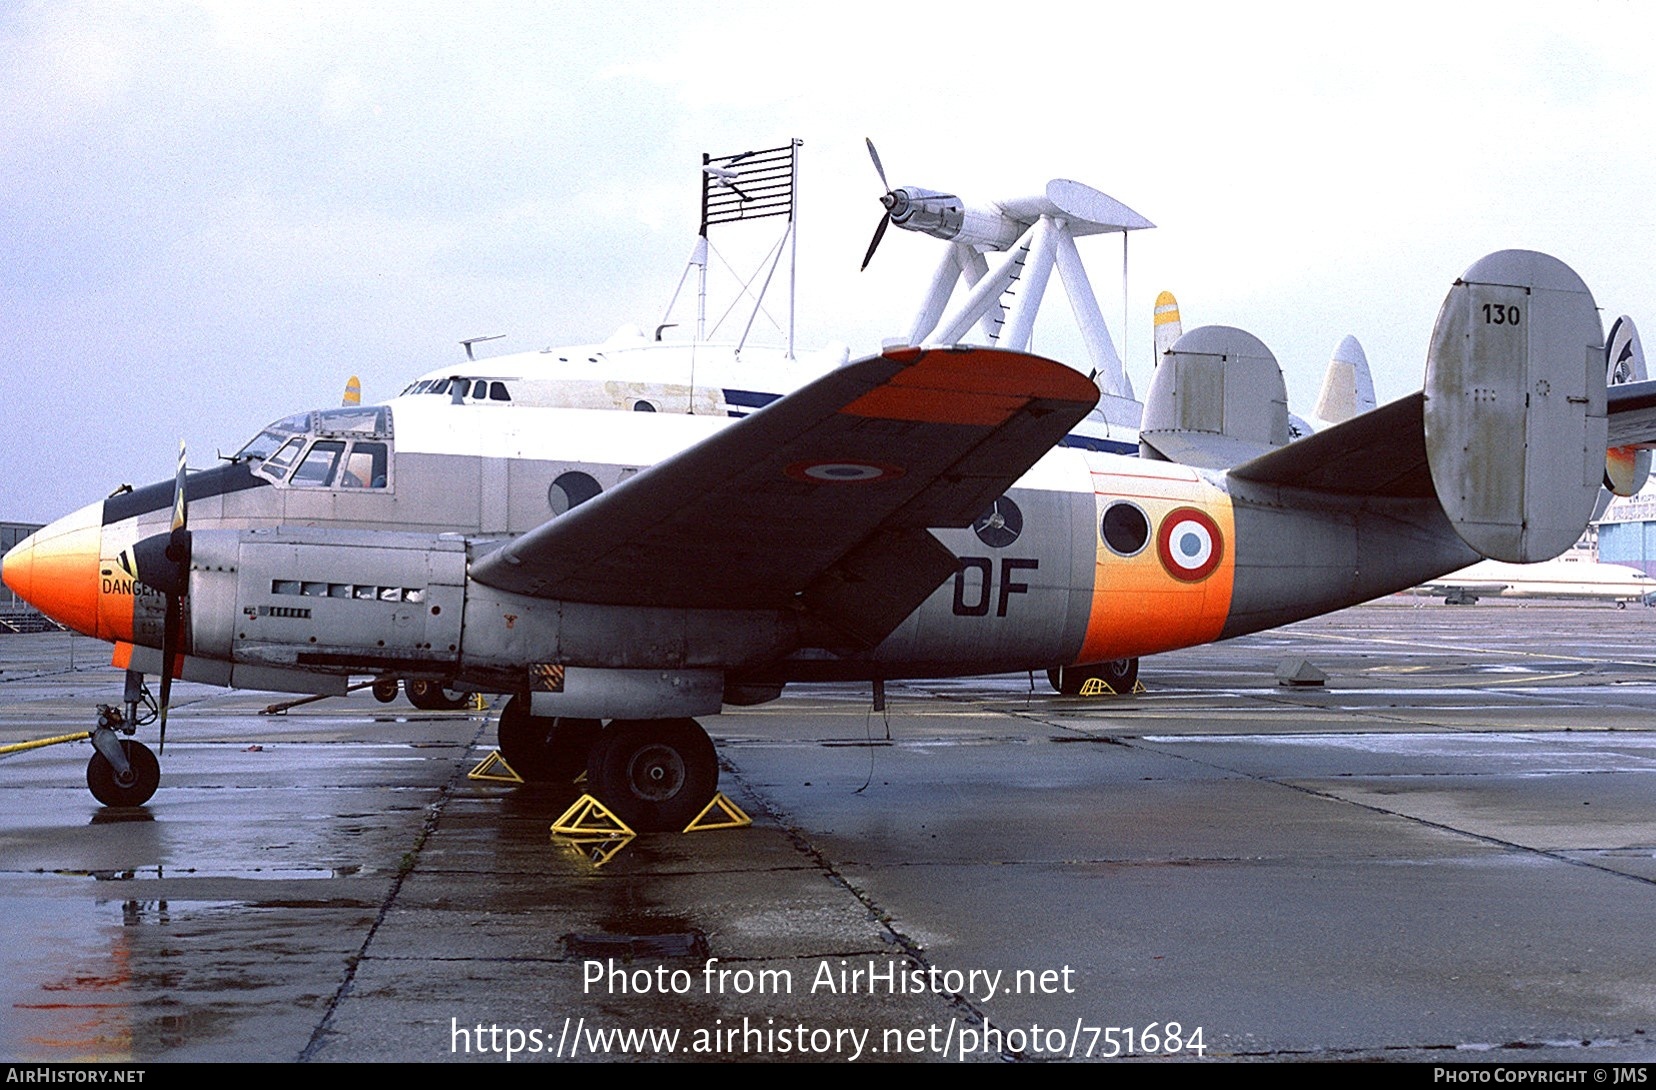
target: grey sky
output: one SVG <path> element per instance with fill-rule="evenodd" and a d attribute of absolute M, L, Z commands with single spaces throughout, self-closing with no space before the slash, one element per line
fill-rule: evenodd
<path fill-rule="evenodd" d="M 169 477 L 180 436 L 200 466 L 281 414 L 336 402 L 346 376 L 360 373 L 369 401 L 392 395 L 413 374 L 460 357 L 459 337 L 504 332 L 497 352 L 600 340 L 621 325 L 657 322 L 694 240 L 698 156 L 803 139 L 800 345 L 844 342 L 860 353 L 906 330 L 942 244 L 893 231 L 867 274 L 856 269 L 879 214 L 879 187 L 861 142 L 872 135 L 892 179 L 985 198 L 1037 191 L 1052 176 L 1072 177 L 1110 193 L 1160 225 L 1134 238 L 1126 360 L 1140 390 L 1148 383 L 1150 302 L 1161 287 L 1177 291 L 1187 324 L 1238 324 L 1261 336 L 1285 367 L 1294 408 L 1308 410 L 1329 351 L 1349 331 L 1365 344 L 1383 400 L 1415 388 L 1435 311 L 1449 282 L 1484 252 L 1509 246 L 1549 250 L 1576 267 L 1609 318 L 1626 311 L 1656 330 L 1651 262 L 1656 81 L 1648 72 L 1656 15 L 1636 5 L 1383 5 L 1365 18 L 1318 6 L 1135 5 L 1095 15 L 1073 5 L 840 6 L 832 16 L 752 4 L 284 5 L 51 2 L 0 7 L 0 350 L 5 354 L 7 425 L 0 447 L 0 518 L 46 521 L 111 489 Z M 1119 244 L 1095 238 L 1081 247 L 1119 342 Z M 1035 348 L 1072 352 L 1066 306 L 1052 299 Z M 731 238 L 733 260 L 755 240 Z"/>

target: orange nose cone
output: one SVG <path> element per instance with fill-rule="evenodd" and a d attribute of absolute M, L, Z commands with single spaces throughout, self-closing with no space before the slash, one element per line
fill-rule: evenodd
<path fill-rule="evenodd" d="M 81 633 L 98 635 L 99 557 L 101 538 L 101 504 L 93 504 L 42 529 L 16 545 L 0 562 L 0 578 L 13 592 L 47 616 Z"/>

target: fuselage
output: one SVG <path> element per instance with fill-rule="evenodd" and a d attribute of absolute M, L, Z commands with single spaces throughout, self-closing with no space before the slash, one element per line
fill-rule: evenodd
<path fill-rule="evenodd" d="M 187 477 L 186 494 L 195 550 L 190 577 L 188 654 L 203 680 L 305 690 L 308 681 L 372 673 L 425 677 L 487 690 L 511 690 L 525 662 L 612 669 L 704 669 L 763 686 L 795 678 L 946 676 L 1101 662 L 1186 647 L 1334 609 L 1414 584 L 1473 559 L 1465 547 L 1444 542 L 1442 511 L 1431 501 L 1322 496 L 1306 501 L 1231 481 L 1223 474 L 1101 449 L 1134 450 L 1129 431 L 1098 414 L 1043 457 L 971 528 L 932 531 L 959 560 L 958 570 L 877 645 L 852 652 L 817 645 L 794 611 L 652 609 L 525 598 L 468 579 L 469 562 L 755 412 L 832 359 L 769 374 L 706 351 L 695 378 L 669 353 L 618 382 L 600 350 L 560 350 L 430 372 L 384 405 L 302 412 L 269 426 L 234 461 Z M 174 488 L 171 481 L 107 498 L 49 525 L 5 557 L 4 580 L 20 595 L 70 628 L 117 644 L 117 663 L 132 665 L 132 648 L 160 648 L 165 601 L 135 578 L 128 558 L 135 543 L 167 530 Z"/>

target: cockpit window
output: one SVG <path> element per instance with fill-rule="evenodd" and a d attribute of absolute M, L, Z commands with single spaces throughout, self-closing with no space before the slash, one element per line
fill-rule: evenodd
<path fill-rule="evenodd" d="M 322 440 L 314 443 L 290 479 L 292 487 L 328 487 L 333 484 L 335 471 L 345 446 L 345 442 L 334 440 Z"/>
<path fill-rule="evenodd" d="M 266 458 L 290 436 L 304 434 L 310 430 L 311 413 L 305 412 L 287 417 L 270 424 L 239 451 L 233 460 L 240 461 Z"/>
<path fill-rule="evenodd" d="M 353 445 L 335 482 L 336 487 L 382 489 L 388 485 L 388 451 L 385 443 L 358 441 Z"/>
<path fill-rule="evenodd" d="M 389 412 L 385 406 L 357 406 L 321 410 L 315 413 L 316 421 L 315 432 L 322 434 L 350 434 L 380 437 L 389 435 Z"/>
<path fill-rule="evenodd" d="M 304 445 L 304 437 L 297 436 L 288 439 L 281 448 L 267 458 L 259 468 L 266 475 L 279 479 L 284 476 Z"/>

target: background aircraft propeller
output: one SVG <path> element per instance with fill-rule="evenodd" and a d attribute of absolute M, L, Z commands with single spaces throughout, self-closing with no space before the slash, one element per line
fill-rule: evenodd
<path fill-rule="evenodd" d="M 865 136 L 865 142 L 882 186 L 886 192 L 880 199 L 885 209 L 877 226 L 862 263 L 861 270 L 866 270 L 887 229 L 891 222 L 891 211 L 897 202 L 886 177 L 881 160 L 871 139 Z"/>

